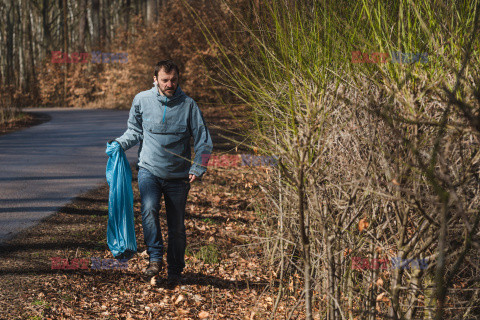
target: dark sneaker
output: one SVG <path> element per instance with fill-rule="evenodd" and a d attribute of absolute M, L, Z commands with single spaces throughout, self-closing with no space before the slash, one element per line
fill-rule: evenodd
<path fill-rule="evenodd" d="M 150 262 L 148 268 L 145 270 L 144 275 L 147 277 L 151 277 L 155 276 L 159 274 L 162 268 L 162 263 L 159 261 L 152 261 L 154 262 Z"/>

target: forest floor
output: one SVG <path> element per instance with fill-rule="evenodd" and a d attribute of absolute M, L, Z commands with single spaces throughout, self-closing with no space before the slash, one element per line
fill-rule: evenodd
<path fill-rule="evenodd" d="M 0 135 L 9 133 L 26 128 L 36 125 L 40 124 L 49 120 L 49 117 L 44 114 L 23 112 L 20 112 L 16 117 L 5 122 L 0 122 Z"/>
<path fill-rule="evenodd" d="M 261 230 L 260 217 L 254 204 L 263 197 L 257 182 L 267 180 L 270 169 L 266 167 L 237 165 L 228 167 L 210 167 L 202 182 L 192 183 L 187 202 L 186 224 L 187 232 L 186 266 L 183 281 L 176 286 L 167 285 L 165 271 L 149 281 L 143 278 L 142 273 L 148 264 L 141 223 L 140 200 L 135 168 L 132 167 L 133 177 L 135 229 L 139 253 L 127 262 L 126 268 L 104 265 L 100 269 L 94 261 L 113 262 L 106 240 L 108 213 L 108 187 L 106 183 L 78 197 L 56 213 L 36 226 L 20 234 L 10 241 L 0 246 L 0 319 L 267 319 L 277 304 L 275 319 L 301 318 L 302 308 L 293 297 L 302 289 L 297 286 L 287 286 L 281 299 L 277 300 L 278 290 L 275 274 L 262 259 Z M 162 203 L 160 222 L 165 240 L 166 232 L 165 211 Z M 221 127 L 229 124 L 215 121 Z"/>

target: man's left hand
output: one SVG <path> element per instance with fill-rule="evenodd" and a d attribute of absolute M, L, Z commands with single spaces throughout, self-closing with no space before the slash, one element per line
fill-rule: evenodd
<path fill-rule="evenodd" d="M 189 174 L 189 180 L 190 178 L 189 182 L 191 183 L 196 180 L 197 177 L 195 175 L 191 174 Z"/>

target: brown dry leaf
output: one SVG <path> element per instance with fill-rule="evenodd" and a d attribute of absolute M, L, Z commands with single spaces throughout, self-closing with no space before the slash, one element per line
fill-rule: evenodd
<path fill-rule="evenodd" d="M 180 315 L 185 315 L 189 313 L 189 310 L 187 310 L 179 308 L 179 309 L 176 310 L 176 312 Z"/>
<path fill-rule="evenodd" d="M 399 186 L 401 184 L 395 179 L 396 178 L 392 179 L 392 183 L 395 185 Z"/>
<path fill-rule="evenodd" d="M 209 317 L 209 313 L 205 311 L 201 311 L 198 315 L 199 318 L 201 319 L 205 319 Z"/>
<path fill-rule="evenodd" d="M 364 218 L 363 218 L 359 221 L 358 228 L 361 233 L 365 228 L 367 228 L 369 225 L 368 221 Z"/>
<path fill-rule="evenodd" d="M 155 276 L 151 278 L 150 283 L 152 286 L 155 286 L 157 282 L 156 279 L 158 277 Z"/>
<path fill-rule="evenodd" d="M 376 285 L 378 286 L 382 286 L 384 282 L 382 278 L 380 278 L 376 281 Z"/>
<path fill-rule="evenodd" d="M 176 300 L 175 302 L 175 306 L 176 305 L 185 300 L 185 297 L 183 295 L 179 295 Z"/>
<path fill-rule="evenodd" d="M 386 292 L 384 292 L 380 294 L 376 297 L 376 301 L 388 301 L 388 298 L 384 295 L 386 295 Z"/>

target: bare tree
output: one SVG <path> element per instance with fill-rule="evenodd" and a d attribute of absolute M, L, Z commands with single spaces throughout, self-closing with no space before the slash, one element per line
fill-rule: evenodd
<path fill-rule="evenodd" d="M 157 9 L 158 11 L 157 5 L 157 1 L 155 0 L 146 0 L 146 23 L 148 24 L 152 24 L 157 18 Z"/>

